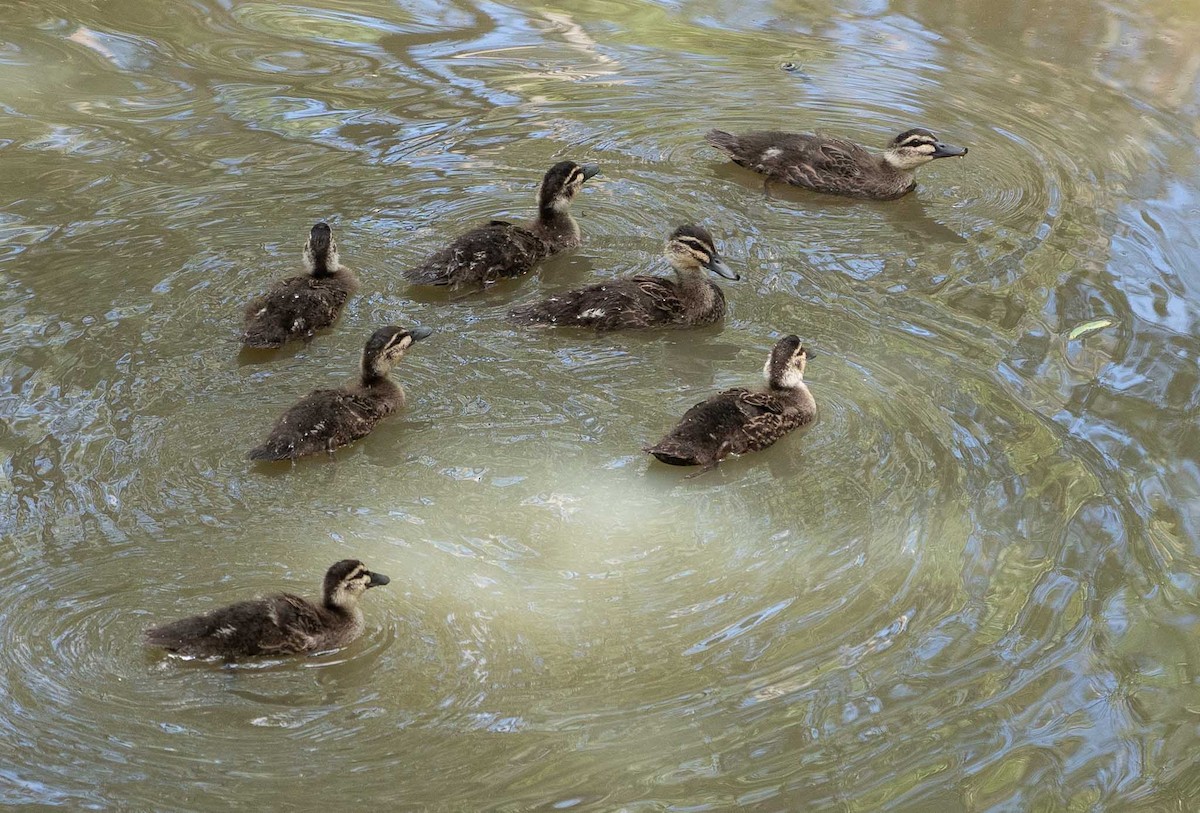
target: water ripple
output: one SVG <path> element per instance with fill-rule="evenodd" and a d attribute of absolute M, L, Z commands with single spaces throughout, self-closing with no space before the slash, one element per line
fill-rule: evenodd
<path fill-rule="evenodd" d="M 1194 81 L 1158 98 L 1140 65 L 1184 77 L 1171 43 L 1190 41 L 1187 18 L 1072 1 L 1068 9 L 858 2 L 800 13 L 771 4 L 611 2 L 568 12 L 489 2 L 192 3 L 166 8 L 136 3 L 101 14 L 66 4 L 16 2 L 0 53 L 7 175 L 0 229 L 0 528 L 4 530 L 0 731 L 11 750 L 0 800 L 18 804 L 158 807 L 183 784 L 214 799 L 343 804 L 348 797 L 468 809 L 1033 809 L 1180 806 L 1189 795 L 1194 697 L 1187 677 L 1197 584 L 1196 297 Z M 144 652 L 138 634 L 149 623 L 275 588 L 310 593 L 328 563 L 353 554 L 394 579 L 369 597 L 364 638 L 338 653 L 223 668 Z M 708 225 L 742 280 L 724 284 L 731 310 L 724 327 L 643 337 L 518 330 L 504 319 L 511 305 L 599 278 L 665 270 L 662 237 L 688 220 Z M 707 128 L 825 130 L 875 146 L 918 124 L 972 151 L 922 169 L 916 194 L 887 205 L 764 187 L 702 143 Z M 808 370 L 820 420 L 769 448 L 691 480 L 639 453 L 693 403 L 724 387 L 754 384 L 774 339 L 795 331 L 821 353 Z M 540 175 L 558 159 L 597 160 L 603 169 L 574 204 L 585 246 L 475 297 L 411 291 L 398 273 L 473 223 L 530 216 Z M 353 377 L 366 335 L 391 322 L 435 327 L 395 372 L 410 394 L 406 411 L 336 457 L 261 472 L 242 456 L 299 394 Z M 276 278 L 297 272 L 304 234 L 327 218 L 364 285 L 335 330 L 270 358 L 238 358 L 240 305 Z"/>

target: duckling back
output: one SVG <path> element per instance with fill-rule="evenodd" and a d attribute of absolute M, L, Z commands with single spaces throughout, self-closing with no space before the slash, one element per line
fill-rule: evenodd
<path fill-rule="evenodd" d="M 437 252 L 420 265 L 403 273 L 414 284 L 461 286 L 483 286 L 504 277 L 515 277 L 529 272 L 535 265 L 553 254 L 576 247 L 580 244 L 581 237 L 578 225 L 568 212 L 570 204 L 586 180 L 599 172 L 596 164 L 579 165 L 571 161 L 560 161 L 547 171 L 538 190 L 538 215 L 524 227 L 497 220 L 459 236 L 447 247 Z"/>
<path fill-rule="evenodd" d="M 537 302 L 515 308 L 510 311 L 510 319 L 522 324 L 581 328 L 604 331 L 661 327 L 684 327 L 710 324 L 721 319 L 725 311 L 725 298 L 719 287 L 705 281 L 700 281 L 696 292 L 684 292 L 672 279 L 648 276 L 637 276 L 568 291 Z"/>
<path fill-rule="evenodd" d="M 803 378 L 808 359 L 815 356 L 794 334 L 777 341 L 764 369 L 767 379 L 767 389 L 755 391 L 743 388 L 732 388 L 713 396 L 689 409 L 675 427 L 656 444 L 643 450 L 671 465 L 702 465 L 709 469 L 730 453 L 738 454 L 768 447 L 793 429 L 810 422 L 816 417 L 816 403 Z"/>
<path fill-rule="evenodd" d="M 285 593 L 265 598 L 239 602 L 205 614 L 190 617 L 149 629 L 144 633 L 145 642 L 178 654 L 196 657 L 222 656 L 227 657 L 278 655 L 316 650 L 339 645 L 355 638 L 362 627 L 361 616 L 351 613 L 335 613 L 315 606 L 301 597 Z"/>
<path fill-rule="evenodd" d="M 385 326 L 374 331 L 363 349 L 359 382 L 343 388 L 315 390 L 295 404 L 276 421 L 265 442 L 251 451 L 248 456 L 251 460 L 271 461 L 297 458 L 323 451 L 330 452 L 370 433 L 378 422 L 405 405 L 404 390 L 389 377 L 389 371 L 413 343 L 429 336 L 433 331 L 428 328 L 405 329 L 398 326 Z"/>
<path fill-rule="evenodd" d="M 414 284 L 441 286 L 483 286 L 504 277 L 514 277 L 527 273 L 538 263 L 553 253 L 553 246 L 529 229 L 503 221 L 493 221 L 486 225 L 467 232 L 417 266 L 404 271 L 404 276 Z"/>
<path fill-rule="evenodd" d="M 382 379 L 370 388 L 324 389 L 315 390 L 288 409 L 275 423 L 264 442 L 248 452 L 248 459 L 256 461 L 274 461 L 291 460 L 322 452 L 331 452 L 369 434 L 380 420 L 401 408 L 405 400 L 403 390 L 389 379 Z"/>
<path fill-rule="evenodd" d="M 307 275 L 288 278 L 280 281 L 265 294 L 251 301 L 245 308 L 242 342 L 245 347 L 257 349 L 272 349 L 280 347 L 292 339 L 309 340 L 320 330 L 328 327 L 334 323 L 351 295 L 358 289 L 357 279 L 349 269 L 341 268 L 332 275 L 321 277 Z"/>
<path fill-rule="evenodd" d="M 311 340 L 316 331 L 330 326 L 337 318 L 348 299 L 357 290 L 358 280 L 352 271 L 340 265 L 337 242 L 328 224 L 320 222 L 312 226 L 302 254 L 308 274 L 282 280 L 247 305 L 244 315 L 243 340 L 244 347 L 264 349 L 278 348 L 291 339 Z"/>

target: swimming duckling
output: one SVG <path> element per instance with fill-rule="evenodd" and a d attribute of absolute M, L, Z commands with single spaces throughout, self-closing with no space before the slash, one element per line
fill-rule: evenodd
<path fill-rule="evenodd" d="M 294 405 L 278 419 L 265 442 L 248 453 L 249 460 L 274 461 L 297 458 L 323 451 L 330 452 L 370 433 L 380 420 L 403 406 L 405 402 L 404 390 L 389 377 L 389 371 L 413 342 L 426 338 L 433 332 L 428 328 L 417 328 L 409 331 L 391 325 L 374 331 L 363 350 L 360 382 L 337 389 L 316 389 Z"/>
<path fill-rule="evenodd" d="M 721 319 L 725 311 L 725 298 L 720 288 L 702 275 L 705 268 L 727 279 L 736 280 L 740 277 L 723 262 L 708 231 L 696 225 L 684 225 L 676 229 L 667 240 L 665 255 L 678 274 L 675 279 L 640 275 L 572 290 L 510 311 L 510 318 L 528 324 L 582 327 L 602 331 L 659 327 L 686 327 L 710 324 Z"/>
<path fill-rule="evenodd" d="M 246 305 L 242 340 L 245 348 L 268 349 L 280 347 L 291 339 L 311 340 L 317 330 L 330 326 L 337 318 L 348 299 L 358 288 L 358 279 L 351 270 L 339 264 L 337 245 L 328 224 L 321 222 L 313 226 L 303 251 L 304 263 L 310 273 L 280 280 L 266 293 Z"/>
<path fill-rule="evenodd" d="M 790 335 L 777 342 L 764 368 L 768 386 L 764 390 L 754 391 L 743 388 L 733 388 L 713 396 L 689 409 L 674 429 L 655 445 L 642 449 L 665 463 L 673 465 L 702 465 L 705 470 L 713 468 L 730 453 L 739 454 L 768 447 L 790 431 L 812 421 L 816 414 L 816 402 L 802 379 L 807 361 L 816 355 L 801 345 L 798 336 Z"/>
<path fill-rule="evenodd" d="M 524 226 L 496 220 L 460 235 L 450 245 L 434 254 L 420 265 L 403 273 L 413 284 L 460 286 L 485 286 L 502 277 L 513 277 L 527 273 L 538 263 L 552 255 L 578 246 L 581 241 L 580 228 L 567 209 L 585 181 L 600 172 L 597 164 L 579 165 L 569 160 L 554 165 L 545 175 L 538 191 L 538 216 Z"/>
<path fill-rule="evenodd" d="M 903 132 L 894 138 L 880 157 L 851 141 L 822 134 L 793 134 L 775 131 L 759 131 L 738 135 L 715 129 L 708 132 L 706 139 L 710 145 L 727 153 L 735 163 L 766 175 L 767 180 L 781 181 L 816 191 L 853 197 L 887 200 L 898 199 L 916 187 L 914 170 L 935 159 L 965 155 L 969 149 L 942 143 L 928 130 L 918 128 Z"/>
<path fill-rule="evenodd" d="M 322 602 L 318 604 L 288 593 L 244 601 L 146 630 L 144 642 L 182 655 L 200 657 L 275 656 L 325 650 L 347 645 L 361 634 L 364 623 L 358 601 L 365 590 L 390 583 L 388 576 L 369 571 L 362 562 L 347 558 L 332 565 L 325 573 Z"/>

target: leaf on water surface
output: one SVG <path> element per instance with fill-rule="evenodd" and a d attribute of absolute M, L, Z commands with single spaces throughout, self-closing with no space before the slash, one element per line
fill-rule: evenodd
<path fill-rule="evenodd" d="M 1103 329 L 1117 324 L 1117 320 L 1112 318 L 1104 317 L 1089 321 L 1075 327 L 1068 333 L 1067 338 L 1070 342 L 1090 335 Z"/>

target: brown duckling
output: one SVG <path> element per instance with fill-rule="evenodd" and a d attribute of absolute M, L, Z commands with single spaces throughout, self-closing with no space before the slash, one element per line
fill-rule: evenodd
<path fill-rule="evenodd" d="M 929 130 L 915 128 L 896 135 L 881 156 L 874 155 L 861 146 L 845 139 L 821 134 L 796 134 L 774 131 L 759 131 L 738 135 L 715 129 L 708 132 L 706 138 L 709 144 L 726 153 L 739 165 L 764 174 L 767 180 L 781 181 L 819 192 L 880 200 L 898 199 L 916 187 L 914 171 L 933 159 L 966 155 L 969 149 L 941 143 Z"/>
<path fill-rule="evenodd" d="M 311 340 L 315 332 L 333 324 L 349 298 L 358 288 L 358 279 L 351 270 L 339 264 L 337 243 L 328 224 L 321 222 L 313 226 L 302 254 L 308 274 L 280 280 L 265 293 L 246 305 L 242 341 L 245 348 L 268 349 L 280 347 L 292 339 Z"/>
<path fill-rule="evenodd" d="M 602 331 L 664 327 L 686 327 L 710 324 L 721 319 L 725 311 L 725 298 L 720 288 L 704 276 L 703 269 L 707 269 L 727 279 L 736 280 L 740 277 L 722 261 L 709 231 L 694 225 L 682 225 L 671 234 L 666 244 L 665 256 L 676 271 L 676 278 L 640 275 L 572 290 L 535 303 L 512 309 L 510 319 L 526 324 L 579 327 Z"/>
<path fill-rule="evenodd" d="M 360 378 L 358 382 L 339 389 L 316 389 L 295 404 L 278 419 L 264 442 L 249 453 L 249 460 L 274 461 L 296 458 L 324 451 L 330 452 L 370 433 L 381 419 L 401 408 L 405 402 L 404 390 L 389 377 L 390 370 L 412 344 L 431 335 L 430 328 L 417 328 L 410 331 L 394 326 L 377 329 L 367 342 L 362 354 Z"/>
<path fill-rule="evenodd" d="M 404 271 L 405 278 L 415 284 L 458 287 L 487 285 L 501 278 L 523 275 L 549 256 L 577 247 L 582 240 L 578 225 L 569 213 L 569 206 L 586 181 L 600 172 L 597 164 L 580 165 L 570 161 L 556 163 L 546 174 L 538 190 L 538 213 L 535 219 L 523 226 L 497 220 L 462 234 L 418 266 Z"/>
<path fill-rule="evenodd" d="M 364 622 L 358 602 L 365 590 L 390 583 L 387 576 L 369 571 L 362 562 L 347 558 L 332 565 L 325 574 L 322 601 L 318 604 L 289 593 L 282 593 L 258 599 L 244 601 L 149 629 L 144 634 L 145 642 L 182 655 L 198 657 L 222 656 L 228 658 L 251 656 L 274 656 L 326 650 L 347 645 L 361 634 Z"/>
<path fill-rule="evenodd" d="M 713 468 L 730 453 L 739 454 L 768 447 L 790 431 L 812 421 L 816 415 L 816 403 L 803 378 L 807 360 L 816 355 L 804 347 L 797 336 L 791 335 L 777 341 L 764 368 L 768 387 L 756 391 L 743 388 L 728 389 L 697 404 L 687 411 L 676 427 L 656 444 L 643 449 L 665 463 L 675 465 L 701 465 L 706 470 Z"/>

